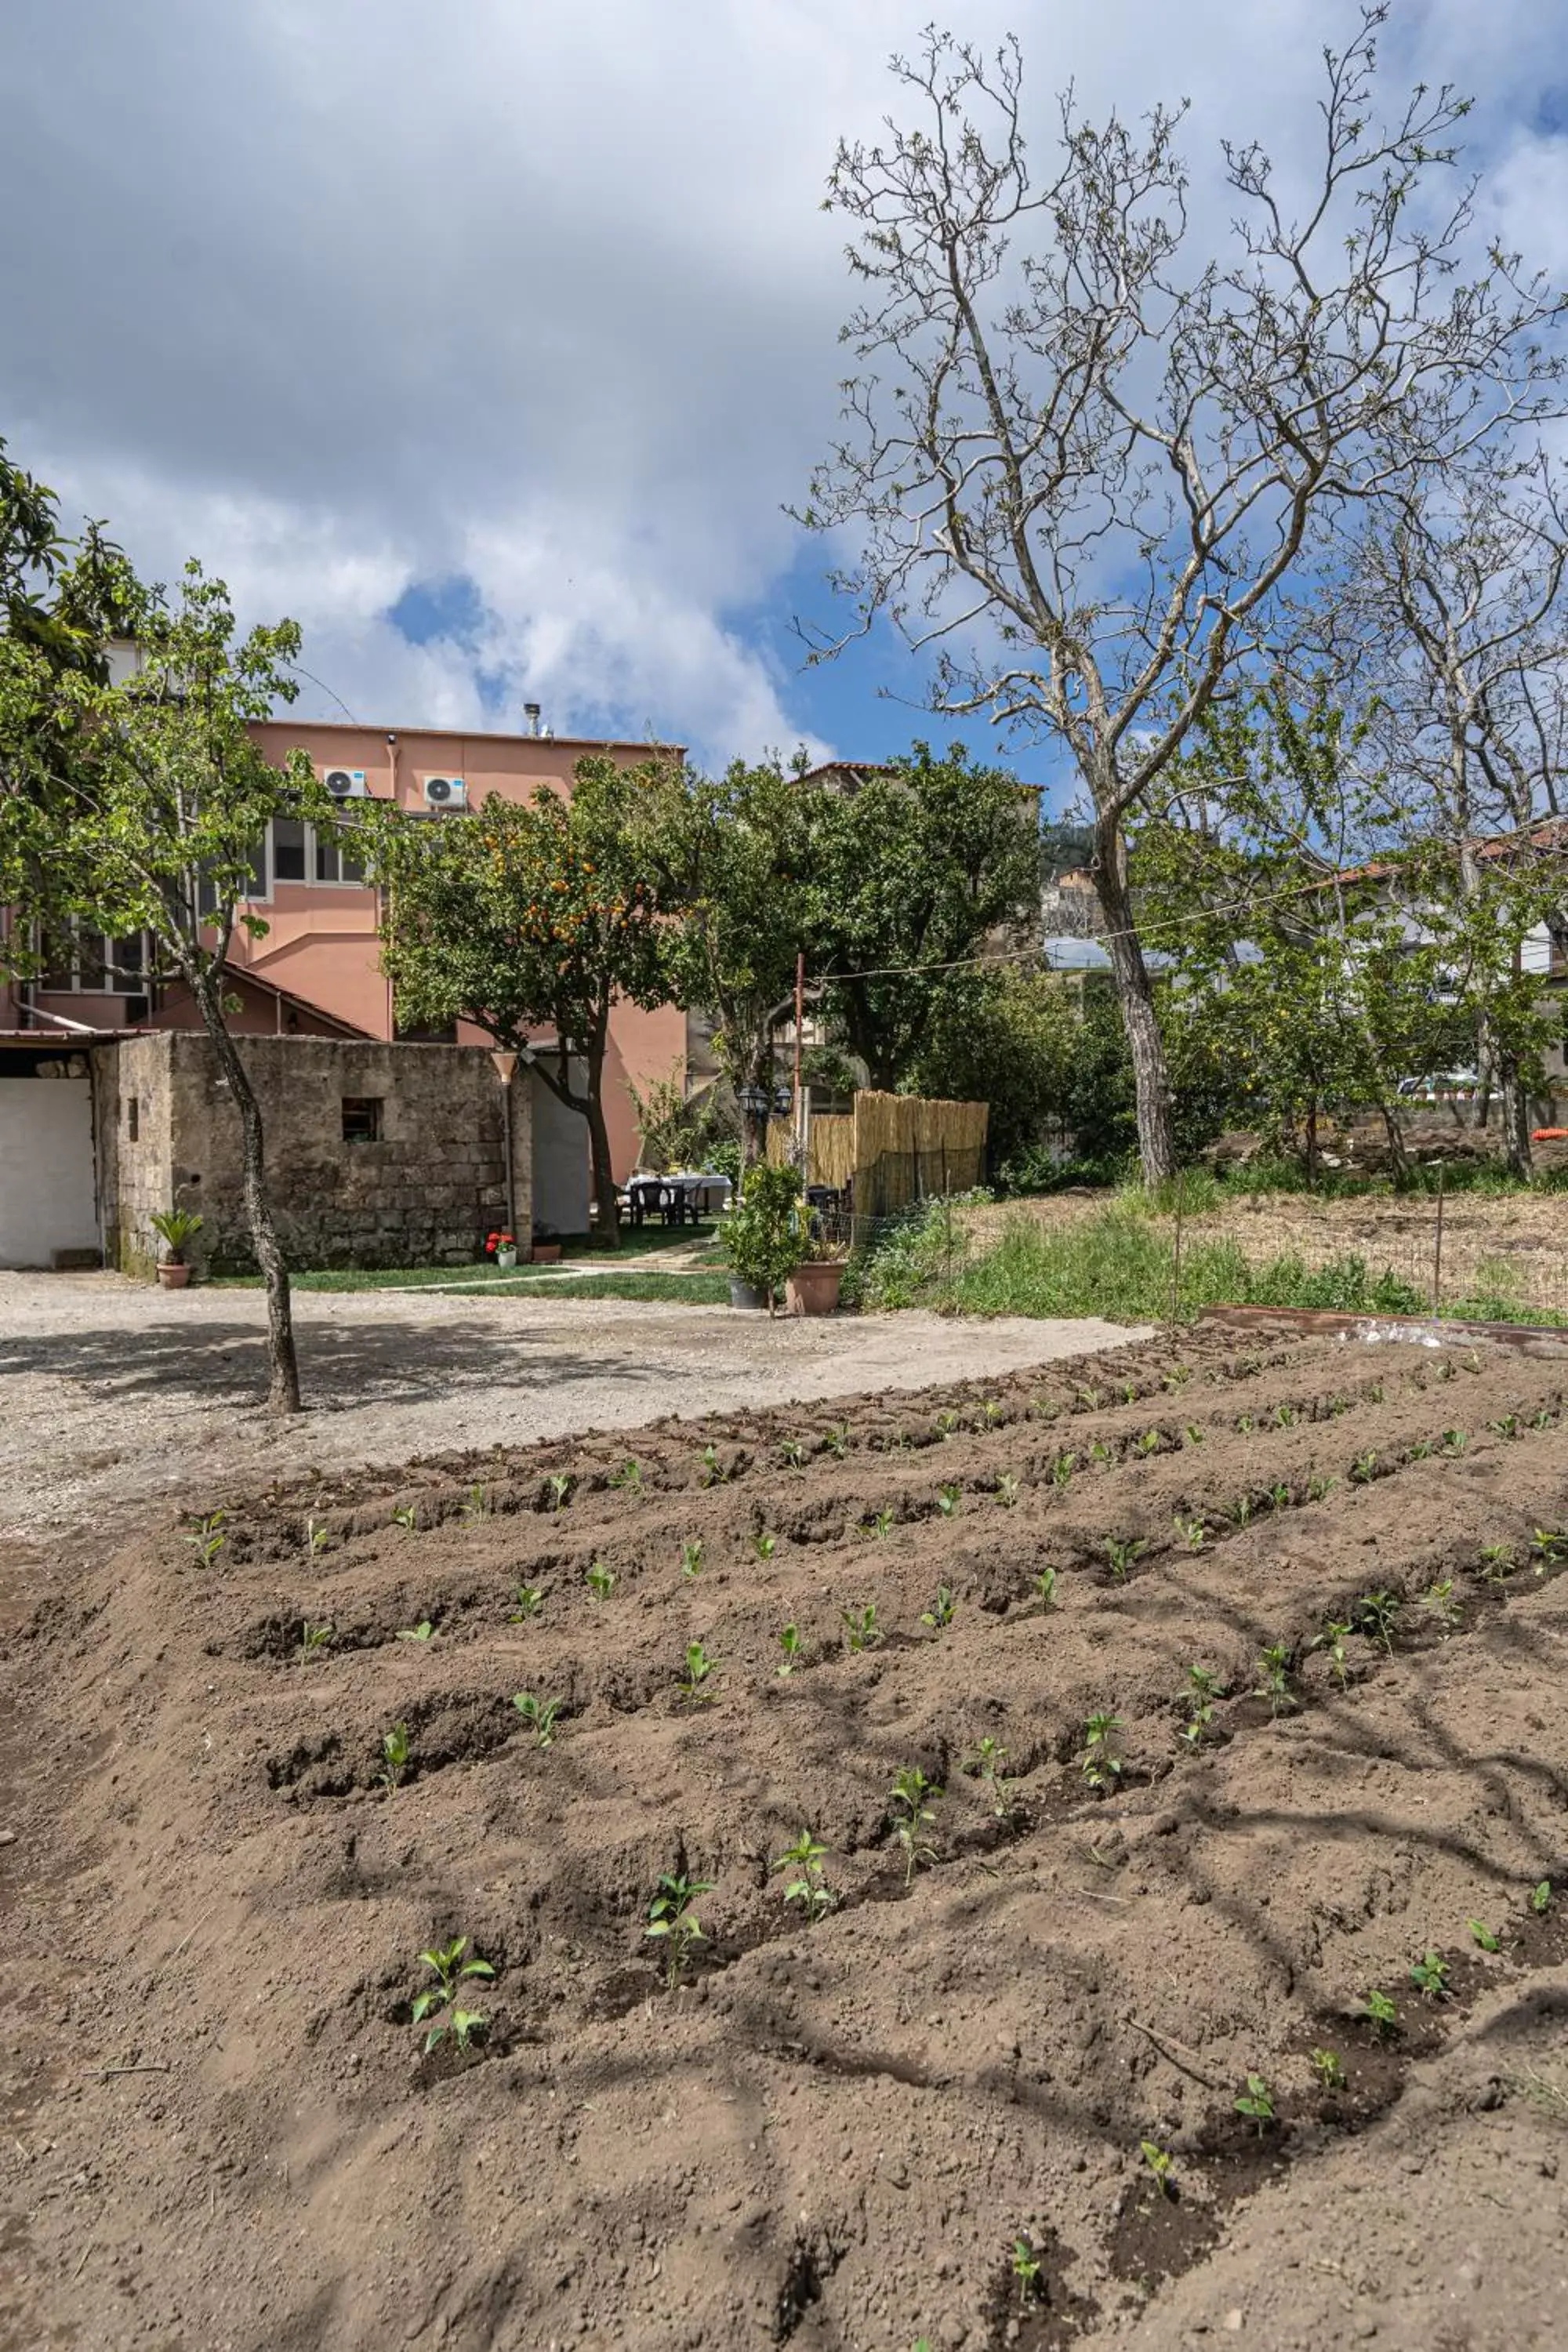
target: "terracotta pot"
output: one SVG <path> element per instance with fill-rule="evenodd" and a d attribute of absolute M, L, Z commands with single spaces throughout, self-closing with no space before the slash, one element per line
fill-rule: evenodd
<path fill-rule="evenodd" d="M 161 1286 L 166 1289 L 178 1289 L 187 1286 L 190 1279 L 191 1268 L 183 1262 L 165 1260 L 159 1263 L 157 1269 L 158 1277 Z"/>
<path fill-rule="evenodd" d="M 554 1263 L 560 1261 L 562 1255 L 562 1245 L 558 1243 L 534 1243 L 531 1248 L 531 1256 L 533 1263 Z"/>
<path fill-rule="evenodd" d="M 837 1310 L 844 1268 L 842 1260 L 805 1262 L 789 1276 L 786 1286 L 787 1313 L 798 1316 L 823 1316 Z"/>

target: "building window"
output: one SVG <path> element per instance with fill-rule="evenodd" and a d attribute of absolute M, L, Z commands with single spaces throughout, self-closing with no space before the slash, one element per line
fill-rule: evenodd
<path fill-rule="evenodd" d="M 68 929 L 47 937 L 44 945 L 44 968 L 38 983 L 46 992 L 135 994 L 146 992 L 149 981 L 148 939 L 140 933 L 119 939 L 73 922 Z"/>
<path fill-rule="evenodd" d="M 344 845 L 300 819 L 279 817 L 272 820 L 270 830 L 271 875 L 275 883 L 312 883 L 332 887 L 359 887 L 364 883 L 363 863 Z"/>
<path fill-rule="evenodd" d="M 274 818 L 271 827 L 271 864 L 273 876 L 278 882 L 295 881 L 303 882 L 307 876 L 307 826 L 301 819 Z"/>
<path fill-rule="evenodd" d="M 342 1105 L 342 1131 L 344 1144 L 352 1144 L 380 1141 L 382 1129 L 382 1099 L 374 1097 L 343 1097 Z"/>
<path fill-rule="evenodd" d="M 127 1132 L 129 1141 L 133 1144 L 139 1141 L 140 1112 L 139 1099 L 133 1096 L 127 1099 L 126 1108 L 127 1116 Z"/>

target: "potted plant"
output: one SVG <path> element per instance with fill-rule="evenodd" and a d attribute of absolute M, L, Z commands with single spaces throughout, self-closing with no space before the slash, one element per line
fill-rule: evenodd
<path fill-rule="evenodd" d="M 819 1232 L 811 1234 L 805 1253 L 788 1276 L 786 1286 L 786 1309 L 790 1315 L 820 1316 L 835 1312 L 840 1304 L 840 1292 L 847 1255 L 840 1244 L 829 1240 Z"/>
<path fill-rule="evenodd" d="M 731 1272 L 731 1304 L 736 1307 L 774 1309 L 778 1295 L 809 1247 L 809 1214 L 801 1200 L 802 1181 L 798 1170 L 760 1162 L 752 1166 L 742 1181 L 739 1202 L 721 1225 L 721 1238 Z"/>
<path fill-rule="evenodd" d="M 488 1234 L 485 1245 L 486 1252 L 499 1268 L 504 1270 L 515 1267 L 519 1259 L 515 1235 L 507 1231 L 497 1231 Z"/>
<path fill-rule="evenodd" d="M 184 1258 L 185 1248 L 202 1227 L 204 1221 L 199 1213 L 177 1207 L 153 1214 L 149 1221 L 165 1246 L 157 1268 L 160 1284 L 164 1288 L 184 1287 L 189 1282 L 191 1270 Z"/>

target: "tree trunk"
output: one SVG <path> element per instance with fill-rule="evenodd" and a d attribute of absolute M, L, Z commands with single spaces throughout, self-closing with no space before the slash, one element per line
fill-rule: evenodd
<path fill-rule="evenodd" d="M 611 1150 L 602 1099 L 602 1066 L 591 1064 L 588 1080 L 588 1097 L 584 1109 L 589 1132 L 591 1164 L 600 1239 L 608 1248 L 616 1249 L 621 1245 L 617 1188 L 614 1175 Z"/>
<path fill-rule="evenodd" d="M 1396 1181 L 1403 1182 L 1408 1180 L 1410 1172 L 1409 1159 L 1397 1114 L 1385 1097 L 1380 1101 L 1378 1106 L 1384 1123 L 1390 1154 L 1391 1172 Z"/>
<path fill-rule="evenodd" d="M 1093 875 L 1106 933 L 1105 940 L 1132 1063 L 1141 1161 L 1144 1184 L 1153 1186 L 1176 1173 L 1176 1154 L 1167 1064 L 1156 1017 L 1152 983 L 1134 925 L 1132 904 L 1127 883 L 1126 848 L 1119 823 L 1097 826 Z"/>
<path fill-rule="evenodd" d="M 263 1128 L 259 1108 L 244 1063 L 225 1020 L 218 992 L 222 984 L 222 971 L 205 976 L 194 990 L 204 1023 L 241 1120 L 244 1199 L 255 1254 L 265 1282 L 268 1313 L 268 1408 L 281 1414 L 300 1411 L 300 1380 L 292 1325 L 289 1279 L 267 1197 Z"/>
<path fill-rule="evenodd" d="M 1511 1174 L 1528 1182 L 1532 1177 L 1530 1101 L 1527 1088 L 1521 1081 L 1518 1066 L 1511 1056 L 1499 1056 L 1500 1120 L 1506 1163 Z"/>

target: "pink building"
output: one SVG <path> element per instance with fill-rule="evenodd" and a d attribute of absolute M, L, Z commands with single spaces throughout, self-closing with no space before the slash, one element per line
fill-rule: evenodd
<path fill-rule="evenodd" d="M 231 961 L 239 970 L 240 1030 L 393 1038 L 396 1034 L 390 986 L 379 965 L 377 893 L 364 884 L 348 855 L 301 821 L 278 819 L 258 850 L 253 905 L 268 928 L 259 940 L 237 932 Z M 301 748 L 349 808 L 356 797 L 389 801 L 455 822 L 492 793 L 523 802 L 546 786 L 570 793 L 575 763 L 586 754 L 606 752 L 627 762 L 668 747 L 552 737 L 544 733 L 492 734 L 438 730 L 387 730 L 338 722 L 312 724 L 284 719 L 259 724 L 256 736 L 274 759 Z M 0 982 L 0 1032 L 34 1026 L 67 1036 L 69 1024 L 95 1033 L 133 1026 L 188 1027 L 198 1018 L 182 990 L 147 991 L 138 945 L 84 934 L 39 982 L 10 992 Z M 673 1005 L 648 1012 L 624 1003 L 611 1020 L 606 1111 L 617 1176 L 635 1166 L 638 1135 L 625 1084 L 686 1070 L 687 1020 Z M 586 1156 L 586 1123 L 564 1113 L 572 1148 Z M 483 1044 L 482 1033 L 459 1024 L 457 1043 Z"/>

